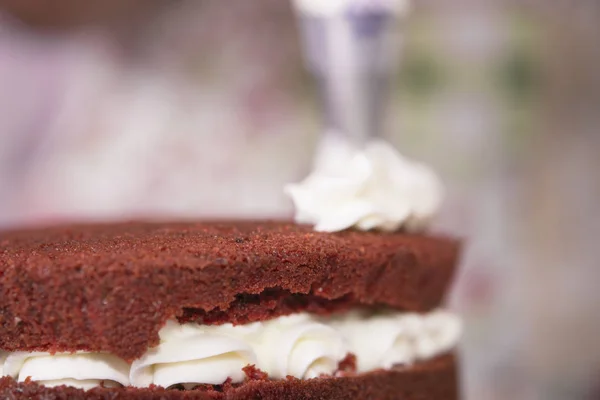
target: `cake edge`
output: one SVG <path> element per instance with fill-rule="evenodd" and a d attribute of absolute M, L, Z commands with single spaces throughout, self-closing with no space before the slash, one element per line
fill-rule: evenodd
<path fill-rule="evenodd" d="M 135 388 L 95 388 L 88 391 L 64 386 L 50 388 L 39 385 L 32 381 L 20 383 L 9 377 L 0 378 L 0 397 L 18 400 L 22 399 L 87 400 L 129 400 L 146 399 L 179 400 L 197 399 L 202 400 L 245 400 L 257 398 L 264 400 L 346 399 L 395 400 L 459 400 L 458 357 L 454 352 L 430 360 L 421 362 L 408 366 L 397 366 L 390 370 L 379 370 L 368 373 L 337 377 L 327 377 L 304 380 L 292 378 L 274 381 L 250 380 L 236 387 L 222 387 L 218 390 L 210 389 L 198 389 L 186 391 L 156 387 L 139 389 Z"/>

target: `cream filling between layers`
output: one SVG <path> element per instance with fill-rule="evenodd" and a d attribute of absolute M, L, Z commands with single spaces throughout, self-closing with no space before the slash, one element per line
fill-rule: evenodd
<path fill-rule="evenodd" d="M 254 328 L 249 326 L 237 328 L 229 324 L 218 326 L 203 326 L 195 324 L 180 324 L 175 321 L 169 321 L 159 334 L 161 342 L 158 347 L 151 349 L 141 358 L 133 362 L 130 373 L 131 385 L 138 387 L 145 387 L 151 384 L 167 387 L 177 384 L 190 385 L 203 383 L 208 384 L 221 384 L 230 377 L 234 383 L 243 381 L 244 375 L 243 368 L 248 365 L 256 364 L 256 355 L 247 338 Z"/>
<path fill-rule="evenodd" d="M 80 352 L 69 354 L 54 354 L 39 352 L 30 353 L 26 352 L 16 352 L 8 355 L 4 363 L 3 374 L 13 377 L 19 382 L 23 382 L 28 378 L 41 384 L 50 387 L 65 385 L 87 389 L 102 385 L 109 387 L 129 385 L 129 376 L 130 368 L 129 364 L 114 355 L 103 353 L 92 353 Z"/>
<path fill-rule="evenodd" d="M 0 351 L 0 377 L 5 375 L 4 372 L 4 363 L 9 353 L 2 351 Z"/>
<path fill-rule="evenodd" d="M 200 384 L 222 384 L 228 379 L 235 383 L 245 380 L 244 366 L 254 365 L 274 379 L 283 379 L 287 376 L 306 379 L 335 374 L 340 363 L 350 352 L 357 357 L 357 368 L 360 373 L 428 359 L 447 352 L 457 345 L 463 326 L 457 316 L 445 311 L 436 311 L 428 314 L 388 312 L 375 314 L 371 313 L 355 312 L 324 318 L 303 313 L 239 326 L 228 324 L 217 326 L 206 326 L 195 324 L 181 324 L 171 320 L 160 331 L 160 344 L 130 365 L 112 354 L 83 352 L 54 354 L 18 352 L 12 353 L 0 353 L 0 375 L 8 375 L 21 382 L 28 378 L 47 386 L 65 385 L 87 389 L 101 385 L 147 387 L 152 384 L 165 387 L 180 384 L 187 388 Z"/>

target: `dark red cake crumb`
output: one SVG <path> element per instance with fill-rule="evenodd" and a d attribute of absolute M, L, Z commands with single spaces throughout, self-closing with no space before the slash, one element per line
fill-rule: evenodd
<path fill-rule="evenodd" d="M 338 366 L 338 371 L 336 372 L 336 376 L 342 376 L 355 373 L 357 369 L 357 363 L 356 356 L 350 353 L 342 360 L 340 362 Z"/>
<path fill-rule="evenodd" d="M 232 379 L 230 378 L 229 378 L 221 385 L 215 385 L 214 387 L 219 389 L 214 389 L 221 392 L 227 392 L 232 390 L 234 386 L 232 383 Z"/>
<path fill-rule="evenodd" d="M 200 309 L 184 308 L 183 313 L 177 320 L 181 323 L 192 322 L 207 325 L 216 325 L 226 323 L 232 323 L 236 325 L 240 325 L 258 321 L 262 321 L 301 312 L 308 312 L 312 314 L 326 315 L 358 308 L 362 305 L 349 294 L 338 299 L 326 299 L 310 294 L 294 294 L 289 291 L 278 288 L 266 289 L 261 294 L 238 294 L 226 310 L 217 309 L 209 311 Z"/>
<path fill-rule="evenodd" d="M 249 365 L 245 367 L 244 366 L 243 370 L 248 380 L 253 380 L 264 381 L 268 380 L 268 374 L 259 369 L 254 365 Z"/>

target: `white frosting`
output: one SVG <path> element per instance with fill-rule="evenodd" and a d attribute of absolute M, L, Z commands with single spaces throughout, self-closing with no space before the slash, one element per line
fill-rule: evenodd
<path fill-rule="evenodd" d="M 461 321 L 454 315 L 442 310 L 428 314 L 381 313 L 376 315 L 354 312 L 328 318 L 300 314 L 235 327 L 230 324 L 218 326 L 203 326 L 195 324 L 180 324 L 171 320 L 160 332 L 160 344 L 129 365 L 118 357 L 102 353 L 88 353 L 58 354 L 17 352 L 9 354 L 4 363 L 5 354 L 0 353 L 0 372 L 12 377 L 21 382 L 28 378 L 47 386 L 67 385 L 87 389 L 101 385 L 147 387 L 152 384 L 164 387 L 181 384 L 188 389 L 198 384 L 222 384 L 230 377 L 234 383 L 245 380 L 244 367 L 252 364 L 267 373 L 273 379 L 284 379 L 288 376 L 304 379 L 315 378 L 323 374 L 330 375 L 336 371 L 340 362 L 349 353 L 356 354 L 359 373 L 431 358 L 451 350 L 458 342 L 461 331 Z"/>
<path fill-rule="evenodd" d="M 345 12 L 352 9 L 366 10 L 373 9 L 384 9 L 396 14 L 404 14 L 407 10 L 410 3 L 406 0 L 322 0 L 294 0 L 297 9 L 303 12 L 320 16 L 336 16 L 341 15 Z"/>
<path fill-rule="evenodd" d="M 140 359 L 133 362 L 130 375 L 131 385 L 139 387 L 146 387 L 152 384 L 167 387 L 176 384 L 183 384 L 190 387 L 196 384 L 221 384 L 229 378 L 234 382 L 240 382 L 244 380 L 245 374 L 241 369 L 248 365 L 257 363 L 254 351 L 245 338 L 249 336 L 253 330 L 243 327 L 234 327 L 230 324 L 219 326 L 202 326 L 194 324 L 186 324 L 182 325 L 170 320 L 160 332 L 161 342 L 159 346 L 150 350 Z"/>
<path fill-rule="evenodd" d="M 352 227 L 362 230 L 371 230 L 394 231 L 403 228 L 414 231 L 423 229 L 438 210 L 441 204 L 443 189 L 438 177 L 426 166 L 409 160 L 398 153 L 393 147 L 382 141 L 371 141 L 362 152 L 334 135 L 328 135 L 324 141 L 316 161 L 314 170 L 303 182 L 286 186 L 285 191 L 292 199 L 296 207 L 296 222 L 301 223 L 314 224 L 315 230 L 330 232 L 339 231 Z"/>
<path fill-rule="evenodd" d="M 337 331 L 322 323 L 318 322 L 316 318 L 306 314 L 300 314 L 287 317 L 283 317 L 264 323 L 264 328 L 259 344 L 257 353 L 259 360 L 258 367 L 268 373 L 271 378 L 282 379 L 289 375 L 302 379 L 308 379 L 320 376 L 322 374 L 331 374 L 337 370 L 339 362 L 348 355 L 348 349 L 343 338 Z"/>
<path fill-rule="evenodd" d="M 4 376 L 5 375 L 3 371 L 4 363 L 9 353 L 1 351 L 0 352 L 0 377 Z"/>
<path fill-rule="evenodd" d="M 123 360 L 113 355 L 101 353 L 88 353 L 82 352 L 70 354 L 52 354 L 40 352 L 35 353 L 17 352 L 11 354 L 6 358 L 3 369 L 4 374 L 12 377 L 21 383 L 29 377 L 33 380 L 47 386 L 67 385 L 86 389 L 97 386 L 104 382 L 106 386 L 129 385 L 129 372 L 130 366 Z"/>
<path fill-rule="evenodd" d="M 359 372 L 365 372 L 380 368 L 388 369 L 397 364 L 409 364 L 415 361 L 428 359 L 447 352 L 457 345 L 462 331 L 462 322 L 456 315 L 442 311 L 438 311 L 426 315 L 412 314 L 386 313 L 369 317 L 356 313 L 351 313 L 331 321 L 330 325 L 340 332 L 348 341 L 350 349 L 357 356 L 357 367 Z"/>

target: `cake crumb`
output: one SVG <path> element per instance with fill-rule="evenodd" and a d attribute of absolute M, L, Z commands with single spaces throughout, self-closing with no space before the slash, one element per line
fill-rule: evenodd
<path fill-rule="evenodd" d="M 249 365 L 245 367 L 244 366 L 243 370 L 246 375 L 247 379 L 251 381 L 264 381 L 268 380 L 268 374 L 263 371 L 259 369 L 254 365 Z"/>
<path fill-rule="evenodd" d="M 348 375 L 356 373 L 357 369 L 357 364 L 356 357 L 353 353 L 348 353 L 346 357 L 340 361 L 338 365 L 338 369 L 335 375 L 340 376 Z"/>

